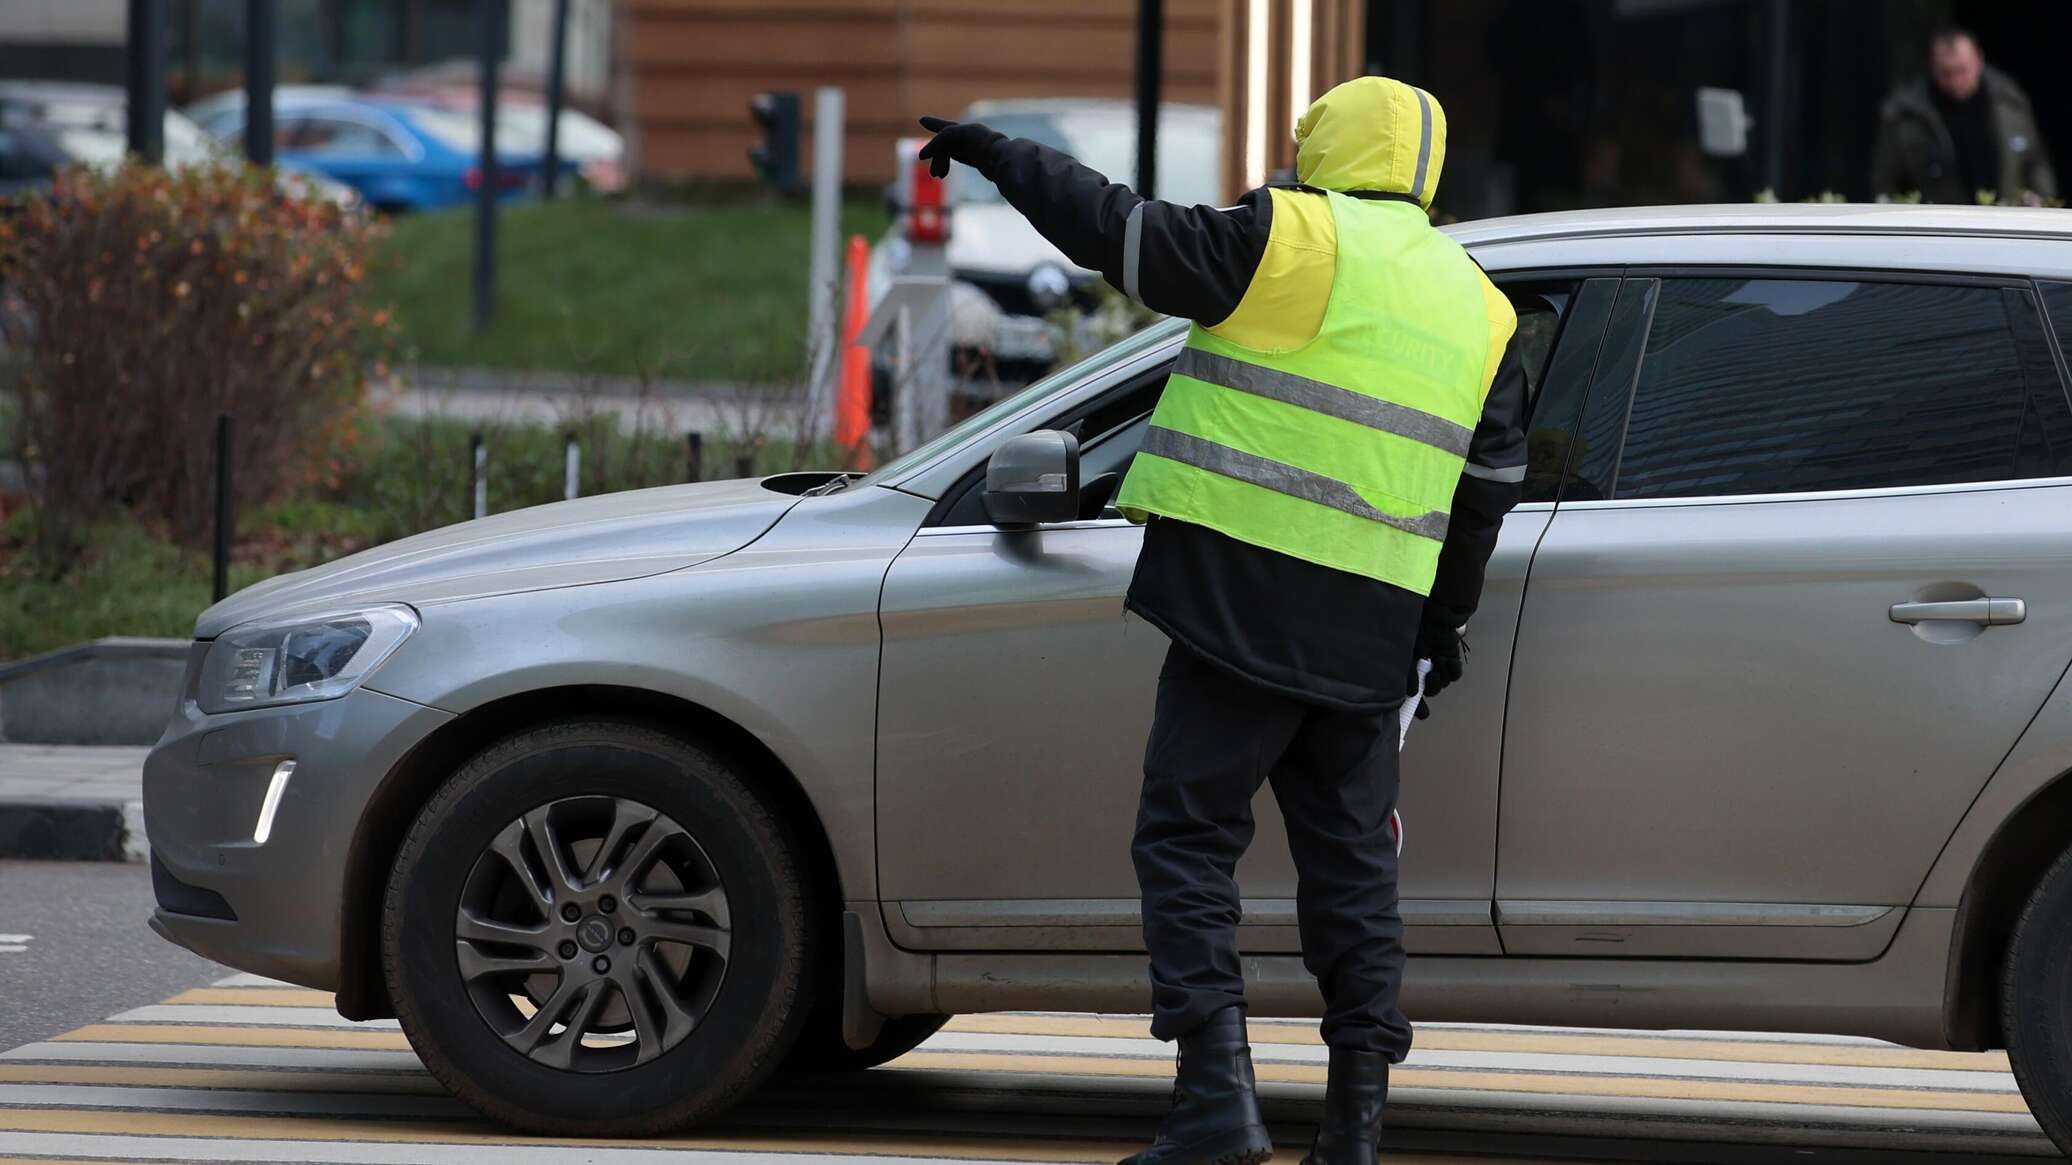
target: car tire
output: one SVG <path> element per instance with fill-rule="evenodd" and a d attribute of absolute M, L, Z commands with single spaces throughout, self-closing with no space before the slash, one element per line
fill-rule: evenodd
<path fill-rule="evenodd" d="M 2002 986 L 2001 1009 L 2004 1039 L 2017 1083 L 2036 1120 L 2060 1151 L 2072 1156 L 2072 849 L 2066 850 L 2043 877 L 2021 911 L 2009 943 Z"/>
<path fill-rule="evenodd" d="M 782 1062 L 810 1013 L 806 973 L 816 954 L 798 848 L 782 822 L 720 758 L 672 736 L 633 724 L 585 720 L 548 725 L 507 739 L 476 756 L 440 787 L 415 820 L 394 863 L 382 915 L 382 969 L 403 1030 L 428 1069 L 457 1096 L 496 1120 L 543 1134 L 607 1137 L 656 1135 L 715 1116 L 742 1098 Z"/>
<path fill-rule="evenodd" d="M 784 1063 L 786 1071 L 831 1073 L 863 1071 L 888 1063 L 913 1050 L 943 1028 L 952 1016 L 924 1014 L 890 1018 L 885 1021 L 877 1038 L 864 1049 L 852 1049 L 842 1037 L 839 1013 L 815 1013 Z"/>

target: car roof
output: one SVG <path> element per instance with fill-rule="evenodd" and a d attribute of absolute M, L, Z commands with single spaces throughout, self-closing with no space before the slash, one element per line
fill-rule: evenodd
<path fill-rule="evenodd" d="M 125 90 L 118 86 L 87 82 L 40 80 L 0 80 L 0 100 L 27 101 L 102 105 L 126 102 Z"/>
<path fill-rule="evenodd" d="M 1753 203 L 1739 204 L 1627 207 L 1549 213 L 1469 221 L 1444 228 L 1458 241 L 1470 247 L 1515 242 L 1641 235 L 1741 234 L 1861 234 L 2072 238 L 2072 213 L 2061 209 L 1905 204 L 1803 204 Z"/>

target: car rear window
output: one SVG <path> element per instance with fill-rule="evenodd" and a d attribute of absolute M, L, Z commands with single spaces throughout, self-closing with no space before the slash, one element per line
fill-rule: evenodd
<path fill-rule="evenodd" d="M 481 140 L 479 115 L 426 107 L 411 109 L 407 116 L 417 129 L 449 149 L 464 154 L 474 154 L 480 152 Z M 508 144 L 500 141 L 500 147 Z"/>
<path fill-rule="evenodd" d="M 1613 497 L 1664 498 L 1884 488 L 2031 478 L 2072 473 L 2072 410 L 2052 362 L 2033 296 L 2001 287 L 1816 279 L 1664 278 L 1648 330 L 1617 467 Z"/>

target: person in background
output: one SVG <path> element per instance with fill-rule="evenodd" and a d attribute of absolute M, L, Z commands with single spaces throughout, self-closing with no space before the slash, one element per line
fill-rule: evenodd
<path fill-rule="evenodd" d="M 1872 171 L 1872 186 L 1878 195 L 1919 195 L 1924 202 L 1973 204 L 1988 192 L 1999 203 L 2041 205 L 2057 197 L 2056 179 L 2027 95 L 2011 77 L 1987 65 L 1975 36 L 1964 29 L 1948 28 L 1935 32 L 1930 41 L 1929 74 L 1900 87 L 1884 102 Z"/>

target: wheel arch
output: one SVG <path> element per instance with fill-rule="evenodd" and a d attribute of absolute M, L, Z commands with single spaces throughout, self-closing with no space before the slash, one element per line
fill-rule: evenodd
<path fill-rule="evenodd" d="M 825 822 L 791 769 L 755 735 L 726 717 L 692 701 L 647 689 L 590 684 L 551 687 L 510 695 L 479 706 L 438 727 L 390 770 L 364 807 L 347 856 L 341 923 L 337 1010 L 348 1019 L 361 1020 L 394 1017 L 380 966 L 380 912 L 389 874 L 408 829 L 438 786 L 466 761 L 501 738 L 545 722 L 583 716 L 628 720 L 710 750 L 734 765 L 746 781 L 764 795 L 801 842 L 813 901 L 815 929 L 824 929 L 825 948 L 840 952 L 841 882 Z"/>
<path fill-rule="evenodd" d="M 2003 1048 L 2001 986 L 2009 942 L 2016 922 L 2038 881 L 2072 842 L 2072 771 L 2066 771 L 2039 787 L 1997 827 L 1974 861 L 1957 906 L 1945 992 L 1944 1023 L 1950 1046 L 1965 1051 Z"/>

